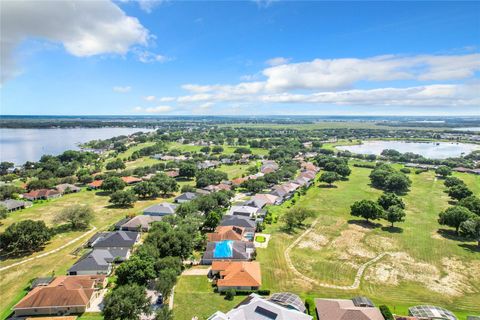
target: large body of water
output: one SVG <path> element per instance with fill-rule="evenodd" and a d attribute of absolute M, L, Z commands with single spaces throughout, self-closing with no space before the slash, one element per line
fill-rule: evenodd
<path fill-rule="evenodd" d="M 93 140 L 106 139 L 122 135 L 127 135 L 141 131 L 146 132 L 152 130 L 139 128 L 82 128 L 60 129 L 14 129 L 0 128 L 0 161 L 7 161 L 15 163 L 17 165 L 23 164 L 27 161 L 37 161 L 45 154 L 56 155 L 60 154 L 66 150 L 79 150 L 78 144 L 87 142 Z"/>
<path fill-rule="evenodd" d="M 393 149 L 403 153 L 410 152 L 424 156 L 425 158 L 436 159 L 443 159 L 451 157 L 456 157 L 468 154 L 475 150 L 480 150 L 480 145 L 460 143 L 438 142 L 416 142 L 394 141 L 367 141 L 360 145 L 344 146 L 338 146 L 337 149 L 350 151 L 359 154 L 371 154 L 380 155 L 383 150 L 388 149 Z"/>

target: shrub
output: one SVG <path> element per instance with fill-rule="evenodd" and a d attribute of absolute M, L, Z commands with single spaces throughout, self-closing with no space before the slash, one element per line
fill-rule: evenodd
<path fill-rule="evenodd" d="M 316 319 L 316 315 L 315 304 L 313 298 L 306 298 L 305 302 L 305 306 L 307 310 L 307 313 L 312 316 Z"/>
<path fill-rule="evenodd" d="M 382 314 L 385 320 L 394 320 L 394 319 L 393 315 L 388 307 L 389 306 L 384 305 L 380 305 L 382 306 L 379 306 L 380 311 Z"/>
<path fill-rule="evenodd" d="M 399 170 L 403 173 L 407 174 L 411 173 L 411 170 L 408 168 L 402 168 Z"/>
<path fill-rule="evenodd" d="M 236 290 L 234 289 L 228 289 L 225 294 L 225 299 L 227 300 L 231 300 L 229 301 L 233 300 L 236 295 Z"/>

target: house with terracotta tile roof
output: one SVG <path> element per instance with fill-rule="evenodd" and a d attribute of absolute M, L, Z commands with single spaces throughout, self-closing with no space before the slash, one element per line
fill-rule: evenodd
<path fill-rule="evenodd" d="M 235 179 L 234 179 L 231 181 L 234 186 L 238 186 L 243 183 L 243 182 L 247 180 L 246 178 L 237 178 Z"/>
<path fill-rule="evenodd" d="M 94 181 L 88 184 L 88 189 L 97 189 L 101 188 L 102 184 L 103 184 L 103 180 L 94 180 Z"/>
<path fill-rule="evenodd" d="M 121 177 L 122 180 L 127 184 L 133 184 L 138 183 L 142 181 L 142 179 L 130 176 L 124 176 L 126 177 Z"/>
<path fill-rule="evenodd" d="M 40 189 L 36 190 L 33 190 L 27 193 L 23 193 L 23 198 L 31 201 L 38 200 L 46 200 L 61 197 L 62 194 L 59 191 L 51 189 Z"/>
<path fill-rule="evenodd" d="M 253 261 L 243 261 L 239 262 L 229 261 L 213 261 L 210 274 L 214 279 L 214 283 L 217 285 L 218 291 L 225 291 L 229 289 L 242 290 L 258 290 L 261 285 L 261 271 L 259 262 Z"/>
<path fill-rule="evenodd" d="M 265 205 L 271 205 L 275 204 L 278 199 L 278 197 L 274 195 L 270 194 L 260 194 L 260 193 L 253 196 L 251 200 L 265 202 Z"/>
<path fill-rule="evenodd" d="M 236 240 L 243 241 L 248 241 L 244 236 L 245 232 L 245 228 L 236 226 L 218 226 L 215 230 L 215 232 L 209 233 L 207 235 L 207 240 L 210 241 Z"/>
<path fill-rule="evenodd" d="M 16 317 L 26 316 L 47 315 L 64 315 L 84 313 L 90 305 L 91 301 L 97 297 L 100 289 L 104 287 L 106 283 L 106 277 L 102 275 L 89 275 L 87 276 L 62 276 L 56 277 L 48 286 L 40 286 L 33 289 L 20 301 L 13 308 Z"/>
<path fill-rule="evenodd" d="M 174 178 L 178 176 L 179 176 L 179 171 L 177 170 L 169 170 L 171 171 L 166 171 L 165 174 L 169 177 Z"/>

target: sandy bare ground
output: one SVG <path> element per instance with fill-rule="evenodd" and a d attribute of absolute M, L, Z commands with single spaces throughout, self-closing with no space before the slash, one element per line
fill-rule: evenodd
<path fill-rule="evenodd" d="M 78 237 L 73 239 L 65 244 L 57 248 L 33 257 L 27 258 L 7 266 L 0 268 L 0 272 L 23 264 L 34 260 L 39 259 L 59 251 L 69 246 L 90 234 L 96 230 L 98 228 L 94 227 L 90 230 L 86 232 Z"/>
<path fill-rule="evenodd" d="M 198 268 L 192 267 L 194 268 L 186 269 L 186 270 L 182 272 L 182 276 L 200 276 L 204 275 L 207 276 L 210 270 L 210 268 Z"/>
<path fill-rule="evenodd" d="M 316 219 L 308 229 L 304 232 L 291 244 L 287 248 L 284 253 L 288 268 L 293 272 L 300 278 L 305 281 L 319 286 L 343 290 L 351 290 L 358 289 L 362 277 L 366 269 L 371 265 L 375 263 L 387 255 L 391 255 L 394 253 L 388 252 L 384 252 L 374 257 L 370 260 L 359 266 L 354 281 L 351 285 L 347 286 L 341 286 L 325 283 L 320 282 L 305 275 L 298 271 L 293 264 L 290 255 L 291 250 L 303 240 L 315 227 L 319 219 Z"/>

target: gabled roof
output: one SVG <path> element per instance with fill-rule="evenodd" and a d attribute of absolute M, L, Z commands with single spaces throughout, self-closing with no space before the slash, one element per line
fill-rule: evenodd
<path fill-rule="evenodd" d="M 237 213 L 242 213 L 250 215 L 256 214 L 257 213 L 259 209 L 258 207 L 246 206 L 232 206 L 228 212 L 227 214 L 231 215 L 235 215 Z"/>
<path fill-rule="evenodd" d="M 130 176 L 124 176 L 126 177 L 121 177 L 121 178 L 126 184 L 130 184 L 140 182 L 142 181 L 142 179 Z"/>
<path fill-rule="evenodd" d="M 243 178 L 235 178 L 237 179 L 233 179 L 232 182 L 233 185 L 239 185 L 243 183 L 245 181 L 249 179 Z"/>
<path fill-rule="evenodd" d="M 61 193 L 56 190 L 50 189 L 40 189 L 36 190 L 33 190 L 27 193 L 24 193 L 23 196 L 27 198 L 39 198 L 51 196 L 60 194 Z"/>
<path fill-rule="evenodd" d="M 79 260 L 68 270 L 69 272 L 88 271 L 108 271 L 112 262 L 113 262 L 115 258 L 109 250 L 103 249 L 95 249 L 84 256 Z"/>
<path fill-rule="evenodd" d="M 262 200 L 266 202 L 266 204 L 274 204 L 278 199 L 278 197 L 274 195 L 270 194 L 257 194 L 251 199 L 254 200 Z"/>
<path fill-rule="evenodd" d="M 315 299 L 316 310 L 318 315 L 320 319 L 339 320 L 384 320 L 384 319 L 381 313 L 377 308 L 367 307 L 356 307 L 352 300 L 336 299 Z"/>
<path fill-rule="evenodd" d="M 177 206 L 178 205 L 170 203 L 164 202 L 149 207 L 144 210 L 143 213 L 148 215 L 149 214 L 156 214 L 163 215 L 174 214 L 177 207 Z"/>
<path fill-rule="evenodd" d="M 130 229 L 139 228 L 143 230 L 148 230 L 150 224 L 154 222 L 161 221 L 162 217 L 157 216 L 143 215 L 138 215 L 129 220 L 120 226 L 121 230 L 126 228 Z"/>
<path fill-rule="evenodd" d="M 217 286 L 222 287 L 233 287 L 238 286 L 253 287 L 257 287 L 261 286 L 261 275 L 260 266 L 259 262 L 254 261 L 250 262 L 243 261 L 239 262 L 225 261 L 214 261 L 211 266 L 212 271 L 220 271 L 220 278 L 217 282 Z"/>
<path fill-rule="evenodd" d="M 103 180 L 96 180 L 88 184 L 89 187 L 94 188 L 100 188 L 102 185 L 103 184 Z"/>
<path fill-rule="evenodd" d="M 181 200 L 189 201 L 195 199 L 197 196 L 197 194 L 192 192 L 185 192 L 175 198 L 176 201 Z"/>
<path fill-rule="evenodd" d="M 27 309 L 51 307 L 86 306 L 90 300 L 93 293 L 96 289 L 97 285 L 104 282 L 106 276 L 92 276 L 60 276 L 56 278 L 47 286 L 37 287 L 32 290 L 18 303 L 14 306 L 14 310 L 19 309 Z"/>
<path fill-rule="evenodd" d="M 97 238 L 92 242 L 92 247 L 97 248 L 117 247 L 124 248 L 131 248 L 136 242 L 139 236 L 139 232 L 127 231 L 112 231 L 114 232 L 103 233 Z"/>
<path fill-rule="evenodd" d="M 207 240 L 210 241 L 236 240 L 243 240 L 243 234 L 246 228 L 234 226 L 218 226 L 213 233 L 208 233 L 207 236 Z"/>
<path fill-rule="evenodd" d="M 247 217 L 232 215 L 225 215 L 222 219 L 219 225 L 222 226 L 237 226 L 247 228 L 251 228 L 255 229 L 256 225 L 255 221 L 252 220 Z"/>
<path fill-rule="evenodd" d="M 78 187 L 72 184 L 70 184 L 64 183 L 66 184 L 62 184 L 56 185 L 56 188 L 58 191 L 63 193 L 68 190 L 74 191 L 78 191 L 82 190 Z"/>
<path fill-rule="evenodd" d="M 26 206 L 30 205 L 32 203 L 28 201 L 23 201 L 11 199 L 7 199 L 7 200 L 2 201 L 1 200 L 0 205 L 6 206 L 7 210 L 12 210 Z"/>

